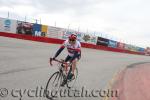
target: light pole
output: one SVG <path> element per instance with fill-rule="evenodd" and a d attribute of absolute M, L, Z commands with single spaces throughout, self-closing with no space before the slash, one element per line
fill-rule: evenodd
<path fill-rule="evenodd" d="M 68 32 L 70 28 L 70 23 L 68 26 Z"/>
<path fill-rule="evenodd" d="M 8 13 L 7 18 L 9 18 L 9 10 Z"/>

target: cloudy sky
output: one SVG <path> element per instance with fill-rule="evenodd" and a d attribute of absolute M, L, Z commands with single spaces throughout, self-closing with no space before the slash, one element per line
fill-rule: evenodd
<path fill-rule="evenodd" d="M 41 23 L 44 24 L 53 26 L 55 25 L 59 27 L 66 28 L 70 28 L 76 30 L 79 28 L 79 30 L 85 32 L 88 30 L 88 32 L 93 31 L 93 32 L 97 32 L 97 35 L 102 35 L 109 38 L 130 44 L 133 44 L 139 46 L 145 47 L 150 46 L 150 5 L 150 1 L 148 0 L 0 0 L 0 17 L 7 17 L 9 11 L 9 18 L 23 20 L 25 20 L 25 15 L 28 22 L 29 21 L 36 21 L 33 19 L 37 19 L 40 20 L 41 18 Z"/>

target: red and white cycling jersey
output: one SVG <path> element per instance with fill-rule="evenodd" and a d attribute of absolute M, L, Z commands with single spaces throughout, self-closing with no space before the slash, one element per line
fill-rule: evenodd
<path fill-rule="evenodd" d="M 81 45 L 79 41 L 77 39 L 76 42 L 74 45 L 71 45 L 69 42 L 69 40 L 65 40 L 67 41 L 63 41 L 65 42 L 63 43 L 62 48 L 65 48 L 66 47 L 68 51 L 68 55 L 72 57 L 76 51 L 79 53 L 81 53 Z"/>

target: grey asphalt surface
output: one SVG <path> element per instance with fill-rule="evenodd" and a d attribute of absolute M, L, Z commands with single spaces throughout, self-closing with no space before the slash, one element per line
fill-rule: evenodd
<path fill-rule="evenodd" d="M 41 89 L 42 93 L 43 92 L 47 82 L 49 78 L 57 69 L 56 65 L 55 65 L 51 67 L 48 62 L 49 61 L 49 57 L 53 56 L 60 45 L 53 44 L 47 43 L 36 42 L 32 41 L 16 39 L 4 37 L 0 37 L 0 100 L 47 100 L 47 98 L 37 95 L 37 97 L 29 97 L 28 95 L 28 91 L 30 91 L 31 96 L 35 96 L 35 91 L 37 90 L 39 94 Z M 128 54 L 111 52 L 107 51 L 96 50 L 92 49 L 88 49 L 82 48 L 82 58 L 79 62 L 78 65 L 79 75 L 76 84 L 76 89 L 80 90 L 84 87 L 90 94 L 92 90 L 104 90 L 114 74 L 115 73 L 119 70 L 131 64 L 141 62 L 150 62 L 150 57 L 146 56 Z M 57 100 L 101 100 L 104 98 L 97 95 L 99 97 L 67 97 L 57 98 Z M 64 50 L 60 56 L 57 58 L 64 58 L 67 54 L 66 50 Z"/>

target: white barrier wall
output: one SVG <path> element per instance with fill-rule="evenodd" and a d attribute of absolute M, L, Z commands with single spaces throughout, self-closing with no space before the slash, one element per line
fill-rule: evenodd
<path fill-rule="evenodd" d="M 40 36 L 53 38 L 60 39 L 64 39 L 64 40 L 68 38 L 69 35 L 73 33 L 77 34 L 78 39 L 79 41 L 84 43 L 93 44 L 97 45 L 98 37 L 93 35 L 94 34 L 88 34 L 81 32 L 77 32 L 73 30 L 70 30 L 62 28 L 52 26 L 42 25 L 41 24 L 25 22 L 13 20 L 6 18 L 0 18 L 0 32 L 5 32 L 12 33 L 23 34 L 35 36 Z M 114 47 L 114 42 L 111 42 L 113 41 L 105 38 L 102 39 L 107 40 L 109 41 L 107 45 L 104 46 L 109 46 L 111 47 L 124 49 L 132 51 L 144 52 L 145 49 L 143 48 L 137 47 L 132 45 L 126 44 L 115 41 L 116 43 Z M 121 45 L 122 44 L 122 47 Z"/>
<path fill-rule="evenodd" d="M 12 33 L 16 33 L 16 27 L 17 21 L 15 20 L 5 19 L 7 18 L 3 19 L 5 18 L 0 18 L 0 32 L 7 32 Z"/>
<path fill-rule="evenodd" d="M 33 26 L 32 28 L 33 25 L 33 23 L 24 22 L 20 21 L 13 20 L 4 18 L 0 18 L 0 32 L 7 32 L 12 33 L 25 34 L 33 35 L 37 36 L 41 36 L 42 35 L 37 35 L 36 31 L 35 34 L 33 34 L 34 30 Z M 73 30 L 69 30 L 57 27 L 49 26 L 48 26 L 46 34 L 46 37 L 55 38 L 63 39 L 67 39 L 70 34 L 75 33 L 77 34 L 78 38 L 79 41 L 82 42 L 87 43 L 96 44 L 97 40 L 97 37 L 95 36 L 90 35 L 80 32 L 76 32 Z M 32 31 L 31 29 L 31 32 L 27 31 L 28 32 L 19 33 L 18 30 L 18 29 L 23 28 L 23 29 L 26 27 L 22 27 L 18 28 L 18 25 L 21 25 L 18 23 L 23 23 L 21 24 L 27 27 L 28 31 L 29 29 L 30 28 L 26 26 L 32 26 L 31 27 Z M 41 30 L 40 28 L 39 30 Z"/>

